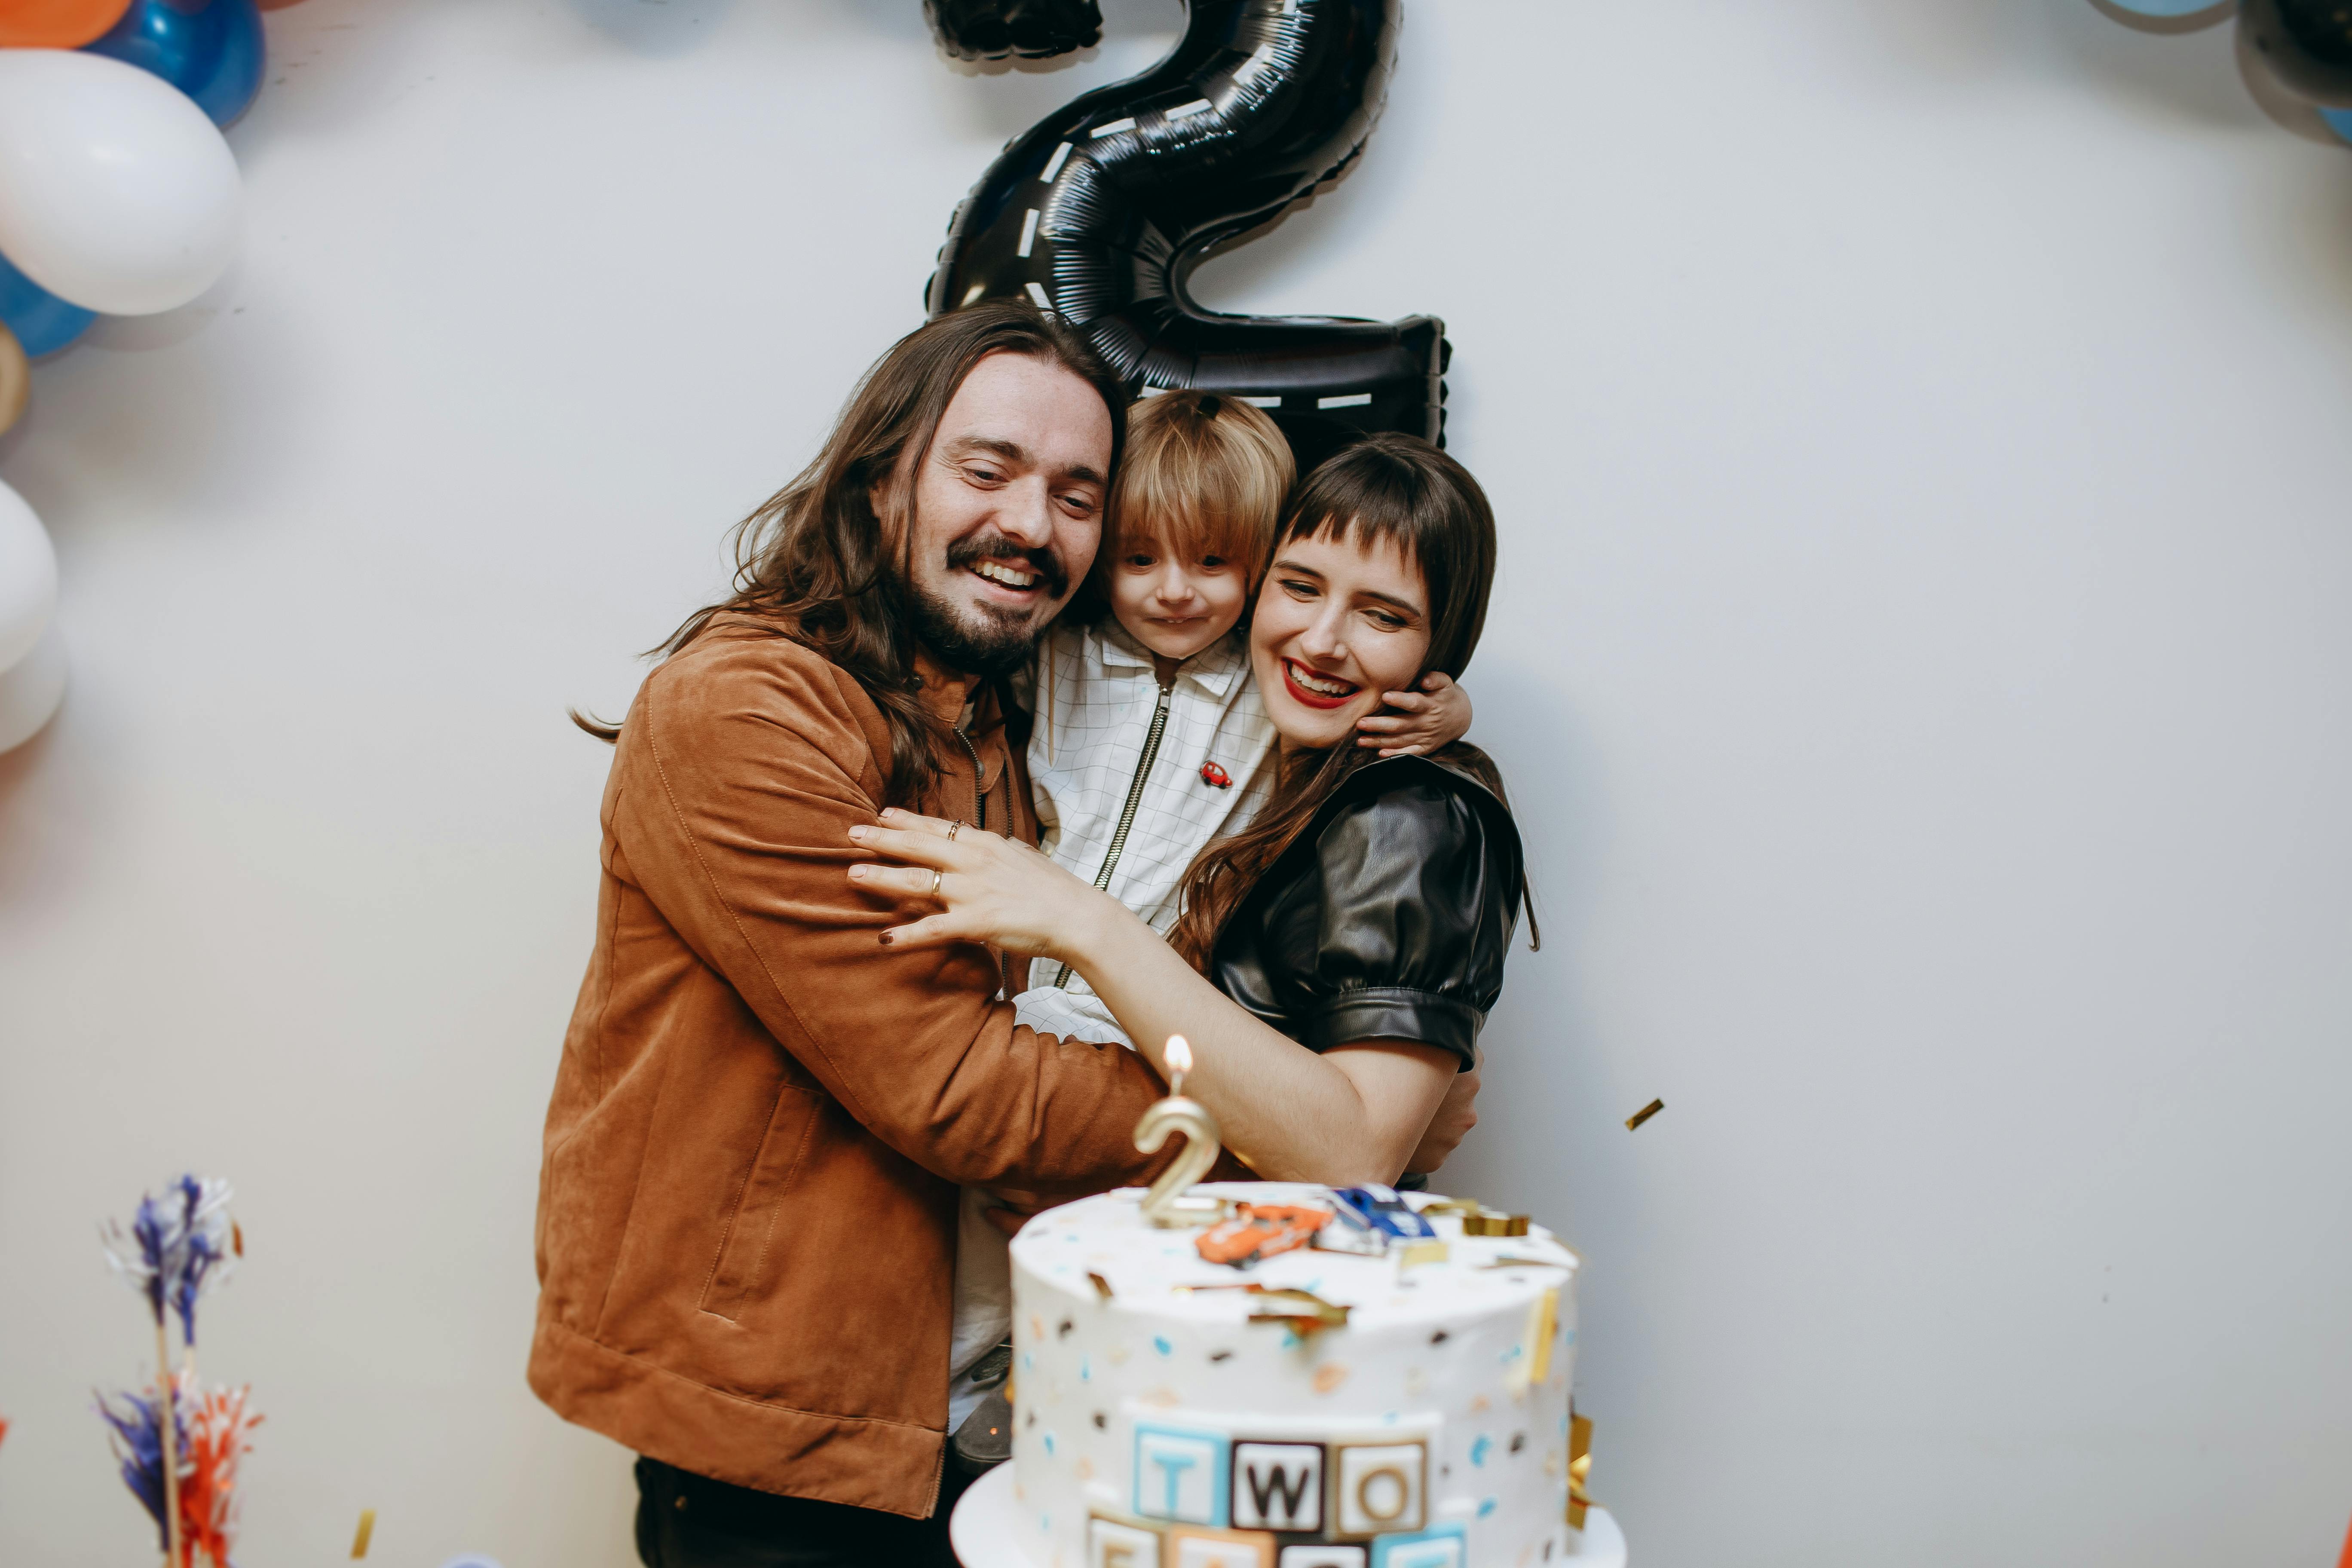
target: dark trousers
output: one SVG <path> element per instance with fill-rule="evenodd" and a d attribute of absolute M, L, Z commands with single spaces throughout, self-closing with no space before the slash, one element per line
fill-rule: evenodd
<path fill-rule="evenodd" d="M 946 1468 L 939 1503 L 931 1518 L 919 1520 L 847 1505 L 772 1494 L 713 1480 L 641 1456 L 635 1466 L 640 1497 L 635 1526 L 637 1551 L 646 1568 L 957 1568 L 948 1538 L 948 1518 L 968 1480 L 951 1461 Z"/>

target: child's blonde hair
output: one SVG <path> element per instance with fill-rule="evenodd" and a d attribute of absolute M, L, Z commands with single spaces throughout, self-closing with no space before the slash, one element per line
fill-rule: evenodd
<path fill-rule="evenodd" d="M 1270 561 L 1276 533 L 1297 469 L 1288 443 L 1272 419 L 1256 406 L 1229 395 L 1180 390 L 1147 398 L 1130 408 L 1093 568 L 1070 608 L 1075 618 L 1089 622 L 1110 616 L 1110 575 L 1128 546 L 1141 538 L 1187 561 L 1219 555 L 1243 571 L 1253 590 Z M 1053 757 L 1051 661 L 1041 660 L 1037 707 L 1046 755 Z"/>
<path fill-rule="evenodd" d="M 1150 538 L 1162 550 L 1189 560 L 1219 555 L 1245 572 L 1252 584 L 1265 568 L 1283 505 L 1296 476 L 1295 458 L 1277 426 L 1263 410 L 1235 396 L 1180 390 L 1147 398 L 1129 411 L 1126 445 L 1113 481 L 1096 568 L 1097 587 L 1107 590 L 1108 574 L 1133 542 Z"/>

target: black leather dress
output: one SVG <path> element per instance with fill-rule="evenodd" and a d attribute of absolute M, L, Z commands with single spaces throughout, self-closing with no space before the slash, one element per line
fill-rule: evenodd
<path fill-rule="evenodd" d="M 1400 757 L 1371 763 L 1351 775 L 1236 908 L 1213 944 L 1208 973 L 1224 994 L 1280 1032 L 1318 1052 L 1360 1040 L 1394 1039 L 1444 1047 L 1472 1065 L 1477 1034 L 1500 991 L 1504 960 L 1516 923 L 1523 884 L 1521 845 L 1507 806 L 1468 772 L 1442 759 Z"/>

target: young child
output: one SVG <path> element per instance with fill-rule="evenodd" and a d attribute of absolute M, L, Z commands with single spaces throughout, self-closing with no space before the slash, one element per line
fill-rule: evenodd
<path fill-rule="evenodd" d="M 1175 922 L 1181 876 L 1204 846 L 1245 826 L 1273 789 L 1276 736 L 1254 680 L 1242 620 L 1265 570 L 1296 465 L 1285 438 L 1265 413 L 1234 397 L 1181 391 L 1149 399 L 1132 410 L 1094 569 L 1079 599 L 1046 635 L 1020 698 L 1035 715 L 1027 756 L 1043 848 L 1060 866 L 1108 891 L 1164 934 Z M 1012 1422 L 1001 1388 L 1010 1365 L 1011 1283 L 1005 1231 L 988 1214 L 1003 1199 L 1025 1209 L 1028 1195 L 966 1188 L 960 1211 L 948 1421 L 959 1461 L 975 1472 L 1010 1454 Z M 1391 713 L 1364 720 L 1360 742 L 1388 752 L 1433 750 L 1460 738 L 1470 726 L 1470 701 L 1456 683 L 1432 674 L 1420 693 L 1389 693 Z M 1132 1045 L 1081 975 L 1039 963 L 1016 1002 L 1018 1021 L 1062 1037 Z"/>
<path fill-rule="evenodd" d="M 1271 418 L 1248 402 L 1214 394 L 1177 391 L 1138 405 L 1106 511 L 1104 535 L 1086 592 L 1041 644 L 1027 700 L 1035 716 L 1027 756 L 1044 851 L 1066 869 L 1108 891 L 1164 934 L 1175 922 L 1181 875 L 1206 844 L 1245 826 L 1272 789 L 1276 737 L 1253 678 L 1242 619 L 1265 567 L 1280 510 L 1296 474 L 1290 447 Z M 1470 726 L 1470 701 L 1456 684 L 1433 674 L 1422 693 L 1390 693 L 1391 713 L 1365 720 L 1363 742 L 1389 752 L 1433 750 L 1460 738 Z M 1103 1043 L 1130 1043 L 1083 978 L 1061 966 L 1039 963 L 1017 1003 L 1019 1020 L 1042 1031 Z"/>

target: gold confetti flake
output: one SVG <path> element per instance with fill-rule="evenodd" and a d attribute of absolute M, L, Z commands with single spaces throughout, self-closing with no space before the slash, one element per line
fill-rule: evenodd
<path fill-rule="evenodd" d="M 1557 1259 L 1548 1259 L 1506 1255 L 1502 1255 L 1476 1266 L 1479 1269 L 1495 1269 L 1518 1268 L 1559 1268 L 1572 1266 L 1570 1262 Z"/>
<path fill-rule="evenodd" d="M 1565 1520 L 1572 1529 L 1584 1530 L 1588 1508 L 1592 1503 L 1586 1491 L 1591 1461 L 1591 1445 L 1593 1424 L 1589 1417 L 1574 1415 L 1571 1408 L 1570 1459 L 1570 1489 Z"/>
<path fill-rule="evenodd" d="M 363 1559 L 368 1555 L 376 1517 L 375 1510 L 368 1509 L 360 1513 L 350 1557 L 354 1560 Z"/>
<path fill-rule="evenodd" d="M 1451 1255 L 1448 1244 L 1442 1240 L 1423 1239 L 1406 1243 L 1397 1253 L 1400 1269 L 1407 1269 L 1423 1265 L 1444 1263 Z"/>
<path fill-rule="evenodd" d="M 1463 1219 L 1463 1234 L 1467 1237 L 1524 1237 L 1529 1234 L 1530 1217 L 1523 1215 L 1510 1215 L 1486 1211 L 1476 1214 L 1465 1215 Z"/>
<path fill-rule="evenodd" d="M 1665 1108 L 1662 1099 L 1655 1099 L 1626 1121 L 1626 1127 L 1629 1131 L 1635 1130 Z"/>
<path fill-rule="evenodd" d="M 1090 1270 L 1087 1277 L 1101 1299 L 1107 1300 L 1113 1299 L 1115 1294 L 1109 1283 L 1102 1273 Z"/>

